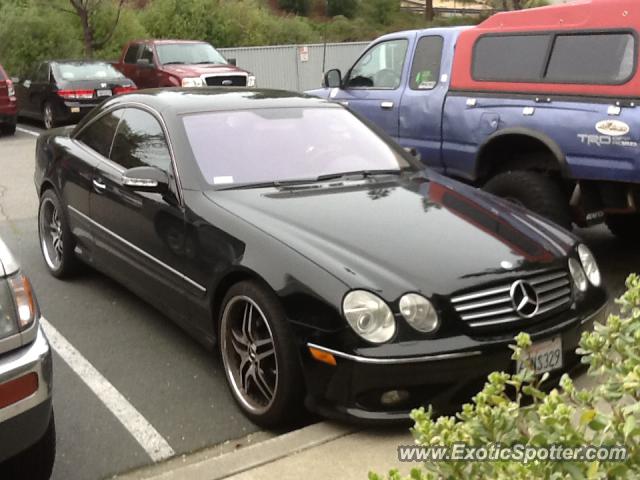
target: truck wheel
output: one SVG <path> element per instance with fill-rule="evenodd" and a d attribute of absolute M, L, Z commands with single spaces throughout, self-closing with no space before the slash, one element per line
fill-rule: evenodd
<path fill-rule="evenodd" d="M 498 174 L 485 184 L 484 190 L 495 195 L 506 199 L 523 206 L 549 219 L 555 223 L 567 229 L 571 229 L 572 224 L 568 198 L 563 192 L 559 182 L 547 176 L 535 172 L 525 171 L 514 171 Z"/>
<path fill-rule="evenodd" d="M 54 416 L 52 412 L 49 425 L 43 437 L 31 447 L 0 465 L 0 478 L 11 479 L 47 480 L 50 478 L 55 460 L 56 448 L 56 437 Z"/>
<path fill-rule="evenodd" d="M 608 215 L 606 218 L 606 223 L 610 231 L 617 237 L 625 241 L 637 241 L 640 237 L 640 214 L 635 214 L 631 215 Z"/>

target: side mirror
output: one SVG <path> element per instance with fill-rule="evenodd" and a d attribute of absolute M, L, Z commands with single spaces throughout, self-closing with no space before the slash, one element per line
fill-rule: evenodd
<path fill-rule="evenodd" d="M 418 160 L 421 161 L 421 155 L 419 151 L 415 148 L 411 147 L 404 147 L 404 150 Z"/>
<path fill-rule="evenodd" d="M 328 88 L 342 88 L 342 75 L 340 69 L 332 69 L 325 73 L 323 81 L 323 87 Z"/>
<path fill-rule="evenodd" d="M 136 63 L 138 67 L 148 68 L 152 67 L 150 60 L 146 58 L 139 58 Z"/>
<path fill-rule="evenodd" d="M 232 65 L 233 66 L 237 66 L 237 59 L 235 58 L 228 58 L 227 60 L 228 64 Z"/>
<path fill-rule="evenodd" d="M 165 194 L 169 189 L 169 179 L 167 173 L 155 167 L 145 166 L 128 169 L 123 174 L 122 181 L 122 185 L 136 191 L 141 191 Z"/>

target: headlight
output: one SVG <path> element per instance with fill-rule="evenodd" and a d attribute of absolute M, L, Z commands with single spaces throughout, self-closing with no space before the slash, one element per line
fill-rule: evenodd
<path fill-rule="evenodd" d="M 373 343 L 383 343 L 391 339 L 395 333 L 396 329 L 396 324 L 393 314 L 387 304 L 380 298 L 369 292 L 361 290 L 354 290 L 346 295 L 343 302 L 343 312 L 346 319 L 349 324 L 357 334 L 366 340 Z"/>
<path fill-rule="evenodd" d="M 405 295 L 400 299 L 399 306 L 401 314 L 413 328 L 421 332 L 427 333 L 435 331 L 439 327 L 440 321 L 437 313 L 431 302 L 418 294 L 410 293 Z"/>
<path fill-rule="evenodd" d="M 198 77 L 190 77 L 186 78 L 183 78 L 181 82 L 182 83 L 182 87 L 202 87 L 204 86 L 204 82 L 202 78 Z"/>
<path fill-rule="evenodd" d="M 588 282 L 587 277 L 582 267 L 578 261 L 573 258 L 570 258 L 568 263 L 570 272 L 576 286 L 581 292 L 585 292 L 587 290 Z"/>
<path fill-rule="evenodd" d="M 592 284 L 597 287 L 601 285 L 602 280 L 600 271 L 596 260 L 594 256 L 588 247 L 584 244 L 580 244 L 577 249 L 578 253 L 580 259 L 585 273 L 587 277 Z"/>
<path fill-rule="evenodd" d="M 256 85 L 256 77 L 253 75 L 249 75 L 247 79 L 247 87 L 255 87 Z"/>

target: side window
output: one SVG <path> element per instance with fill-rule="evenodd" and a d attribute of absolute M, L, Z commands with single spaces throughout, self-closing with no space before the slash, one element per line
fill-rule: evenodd
<path fill-rule="evenodd" d="M 409 42 L 405 39 L 398 39 L 385 42 L 375 45 L 359 59 L 351 70 L 347 83 L 347 88 L 395 89 L 398 88 L 401 82 L 402 72 Z"/>
<path fill-rule="evenodd" d="M 140 59 L 144 59 L 148 60 L 150 64 L 154 64 L 153 55 L 153 51 L 151 46 L 149 45 L 143 45 L 142 48 Z"/>
<path fill-rule="evenodd" d="M 439 36 L 428 36 L 420 39 L 417 45 L 412 65 L 410 81 L 410 88 L 414 90 L 426 90 L 433 89 L 437 84 L 439 80 L 442 54 L 444 39 Z"/>
<path fill-rule="evenodd" d="M 104 157 L 108 159 L 116 130 L 123 113 L 124 109 L 119 109 L 111 112 L 101 117 L 97 120 L 90 124 L 80 132 L 76 139 L 84 144 Z"/>
<path fill-rule="evenodd" d="M 125 55 L 124 62 L 128 64 L 134 64 L 137 62 L 139 47 L 140 49 L 140 44 L 131 44 L 128 49 Z"/>
<path fill-rule="evenodd" d="M 554 45 L 545 79 L 549 81 L 594 84 L 614 84 L 627 81 L 633 73 L 635 65 L 635 39 L 630 33 L 612 33 L 605 34 L 557 35 Z"/>
<path fill-rule="evenodd" d="M 479 81 L 536 82 L 540 81 L 543 73 L 552 36 L 548 34 L 538 35 L 496 35 L 480 37 L 474 46 L 472 72 L 474 80 Z"/>
<path fill-rule="evenodd" d="M 50 71 L 49 64 L 45 62 L 40 64 L 37 69 L 34 77 L 33 81 L 41 83 L 48 82 L 50 78 Z"/>
<path fill-rule="evenodd" d="M 117 131 L 110 157 L 111 160 L 126 169 L 143 166 L 154 166 L 169 173 L 171 166 L 171 159 L 166 139 L 160 124 L 156 118 L 146 111 L 135 108 L 127 108 Z"/>

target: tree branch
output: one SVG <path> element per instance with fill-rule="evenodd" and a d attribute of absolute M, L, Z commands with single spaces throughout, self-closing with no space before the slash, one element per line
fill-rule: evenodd
<path fill-rule="evenodd" d="M 125 0 L 119 0 L 116 18 L 110 31 L 105 38 L 104 38 L 99 42 L 93 41 L 93 49 L 98 49 L 100 48 L 110 41 L 114 34 L 119 23 L 120 18 L 122 9 L 125 2 Z"/>

